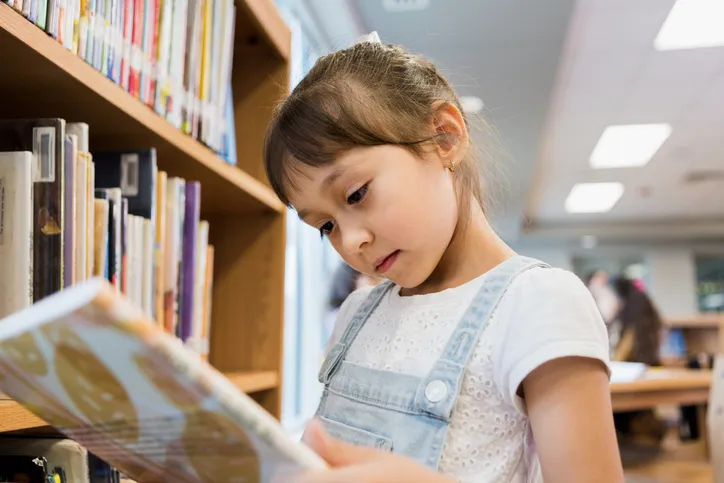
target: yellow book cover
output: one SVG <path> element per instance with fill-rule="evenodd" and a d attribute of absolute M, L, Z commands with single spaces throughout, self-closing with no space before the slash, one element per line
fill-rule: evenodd
<path fill-rule="evenodd" d="M 164 326 L 164 298 L 165 286 L 163 282 L 164 278 L 164 253 L 166 229 L 166 195 L 167 173 L 159 170 L 156 185 L 156 226 L 155 243 L 154 266 L 154 300 L 155 308 L 154 312 L 157 324 Z"/>
<path fill-rule="evenodd" d="M 212 482 L 231 481 L 258 483 L 289 481 L 290 475 L 303 468 L 325 468 L 325 463 L 308 447 L 291 439 L 276 419 L 175 337 L 167 334 L 140 309 L 132 304 L 104 279 L 94 278 L 58 293 L 0 321 L 0 390 L 97 456 L 136 481 Z"/>

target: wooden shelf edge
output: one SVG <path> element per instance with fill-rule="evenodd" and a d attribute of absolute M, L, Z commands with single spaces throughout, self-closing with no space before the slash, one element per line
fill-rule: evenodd
<path fill-rule="evenodd" d="M 291 57 L 291 32 L 279 12 L 272 0 L 237 0 L 235 4 L 244 8 L 265 38 L 271 45 L 278 56 L 283 60 L 288 62 Z"/>
<path fill-rule="evenodd" d="M 46 422 L 29 411 L 15 401 L 8 399 L 2 399 L 0 402 L 0 433 L 4 432 L 15 431 L 48 426 Z"/>
<path fill-rule="evenodd" d="M 232 383 L 245 393 L 253 393 L 276 388 L 279 383 L 279 374 L 275 371 L 241 371 L 237 372 L 228 372 L 224 374 Z"/>
<path fill-rule="evenodd" d="M 0 433 L 14 431 L 18 431 L 49 426 L 46 422 L 29 411 L 15 401 L 0 392 Z M 279 374 L 275 371 L 253 371 L 241 372 L 229 372 L 224 375 L 241 390 L 248 394 L 276 388 L 279 383 Z"/>
<path fill-rule="evenodd" d="M 212 151 L 198 141 L 179 130 L 144 104 L 97 71 L 83 60 L 69 51 L 5 3 L 0 3 L 0 29 L 4 30 L 90 90 L 133 119 L 220 177 L 225 179 L 254 198 L 263 205 L 276 212 L 283 212 L 286 207 L 276 196 L 272 189 L 237 167 L 227 164 Z"/>
<path fill-rule="evenodd" d="M 673 317 L 665 319 L 663 322 L 666 327 L 673 328 L 678 328 L 682 329 L 687 328 L 718 328 L 724 326 L 724 314 L 717 313 L 705 314 L 699 314 L 688 317 Z"/>

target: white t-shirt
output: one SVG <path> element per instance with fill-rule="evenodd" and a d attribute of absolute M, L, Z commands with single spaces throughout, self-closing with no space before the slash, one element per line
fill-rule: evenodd
<path fill-rule="evenodd" d="M 533 268 L 519 275 L 511 284 L 482 333 L 464 374 L 460 394 L 453 412 L 440 463 L 439 470 L 463 483 L 526 482 L 524 458 L 525 436 L 528 429 L 525 405 L 516 392 L 526 376 L 543 363 L 566 356 L 583 356 L 609 362 L 607 331 L 591 294 L 574 274 L 559 269 Z M 461 286 L 430 294 L 400 297 L 398 285 L 390 290 L 367 321 L 346 355 L 346 361 L 366 367 L 423 377 L 429 372 L 487 275 L 483 275 Z M 328 347 L 338 340 L 361 303 L 370 294 L 371 286 L 353 292 L 340 308 L 338 321 Z"/>

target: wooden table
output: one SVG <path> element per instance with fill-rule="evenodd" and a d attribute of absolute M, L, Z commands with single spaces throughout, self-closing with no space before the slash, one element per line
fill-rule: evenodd
<path fill-rule="evenodd" d="M 712 376 L 711 371 L 707 370 L 665 369 L 657 369 L 653 368 L 648 370 L 643 377 L 632 382 L 618 383 L 611 384 L 612 405 L 614 411 L 622 411 L 646 409 L 668 404 L 703 405 L 708 402 Z"/>

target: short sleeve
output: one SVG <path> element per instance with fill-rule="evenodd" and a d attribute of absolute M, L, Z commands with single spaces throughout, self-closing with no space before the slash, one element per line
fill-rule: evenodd
<path fill-rule="evenodd" d="M 524 413 L 524 405 L 517 392 L 524 379 L 539 366 L 554 359 L 575 356 L 600 360 L 609 372 L 609 351 L 607 330 L 593 297 L 580 279 L 571 272 L 554 268 L 533 268 L 519 275 L 511 284 L 498 306 L 491 322 L 490 331 L 495 380 L 505 399 Z"/>
<path fill-rule="evenodd" d="M 372 286 L 365 286 L 356 290 L 349 295 L 342 304 L 339 309 L 333 331 L 328 341 L 324 351 L 325 357 L 332 346 L 339 341 L 342 335 L 363 301 L 366 299 L 374 287 Z"/>

